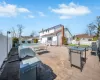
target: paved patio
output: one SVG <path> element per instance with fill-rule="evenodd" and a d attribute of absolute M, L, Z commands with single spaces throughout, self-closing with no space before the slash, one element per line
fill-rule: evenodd
<path fill-rule="evenodd" d="M 54 79 L 55 80 L 100 80 L 100 63 L 98 57 L 90 54 L 90 51 L 87 51 L 87 59 L 86 64 L 85 64 L 83 69 L 82 72 L 80 71 L 81 70 L 75 67 L 71 67 L 70 64 L 69 60 L 68 59 L 68 48 L 66 47 L 57 47 L 51 46 L 53 47 L 48 47 L 48 51 L 44 53 L 42 53 L 38 55 L 41 60 L 44 64 L 48 66 L 47 70 L 50 69 L 52 70 L 53 74 L 55 74 L 56 75 Z M 15 61 L 17 62 L 8 63 L 7 61 L 6 65 L 6 66 L 3 72 L 0 77 L 0 80 L 17 80 L 21 79 L 19 77 L 19 61 Z M 17 50 L 14 50 L 10 52 L 15 54 L 15 55 L 9 56 L 9 60 L 8 61 L 10 61 L 18 59 L 18 55 Z M 48 74 L 49 75 L 52 73 Z M 17 56 L 16 54 L 17 53 Z"/>
<path fill-rule="evenodd" d="M 90 50 L 88 51 L 87 52 L 87 57 L 86 55 L 87 59 L 86 64 L 85 64 L 83 69 L 81 73 L 80 69 L 76 68 L 77 67 L 72 67 L 70 66 L 70 62 L 68 60 L 68 48 L 66 47 L 59 47 L 51 46 L 53 47 L 48 47 L 48 51 L 50 52 L 39 55 L 39 57 L 42 61 L 42 62 L 51 67 L 53 71 L 57 76 L 55 80 L 100 80 L 100 63 L 98 57 L 90 54 Z"/>

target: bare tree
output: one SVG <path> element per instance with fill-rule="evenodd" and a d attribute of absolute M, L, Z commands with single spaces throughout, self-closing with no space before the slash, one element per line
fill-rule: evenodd
<path fill-rule="evenodd" d="M 87 27 L 84 32 L 84 33 L 89 35 L 89 32 L 88 27 Z"/>
<path fill-rule="evenodd" d="M 12 36 L 13 37 L 17 37 L 17 33 L 14 27 L 13 26 L 11 30 Z"/>
<path fill-rule="evenodd" d="M 99 36 L 100 32 L 100 16 L 97 16 L 96 23 L 97 32 L 97 36 Z"/>
<path fill-rule="evenodd" d="M 95 34 L 98 36 L 99 36 L 100 28 L 100 16 L 97 16 L 96 21 L 94 23 L 90 23 L 88 26 L 88 30 L 90 35 Z"/>
<path fill-rule="evenodd" d="M 22 34 L 24 27 L 22 24 L 19 24 L 17 25 L 18 29 L 18 37 L 20 38 Z"/>
<path fill-rule="evenodd" d="M 90 23 L 88 26 L 88 30 L 87 31 L 89 35 L 92 35 L 96 33 L 95 31 L 96 27 L 94 24 L 95 23 Z"/>
<path fill-rule="evenodd" d="M 32 31 L 30 36 L 34 37 L 35 35 L 36 37 L 36 32 L 34 31 Z"/>

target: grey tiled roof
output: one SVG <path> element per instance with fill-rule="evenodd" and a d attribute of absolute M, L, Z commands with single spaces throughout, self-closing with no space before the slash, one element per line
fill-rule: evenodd
<path fill-rule="evenodd" d="M 54 28 L 58 28 L 63 26 L 64 25 L 61 24 L 57 25 L 47 29 L 45 29 L 39 32 L 39 33 L 44 31 L 49 30 Z"/>

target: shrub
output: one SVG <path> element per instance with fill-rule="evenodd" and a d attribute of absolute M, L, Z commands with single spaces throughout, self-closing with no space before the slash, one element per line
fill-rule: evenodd
<path fill-rule="evenodd" d="M 68 44 L 67 39 L 65 36 L 63 39 L 63 44 L 66 45 Z"/>
<path fill-rule="evenodd" d="M 15 47 L 15 44 L 18 44 L 19 40 L 17 37 L 15 37 L 12 39 L 13 43 L 13 47 Z"/>
<path fill-rule="evenodd" d="M 98 37 L 96 35 L 94 38 L 93 36 L 93 41 L 97 41 L 98 39 Z"/>
<path fill-rule="evenodd" d="M 77 37 L 76 40 L 77 41 L 79 41 L 81 39 Z"/>
<path fill-rule="evenodd" d="M 33 39 L 34 43 L 38 43 L 38 39 L 34 39 L 34 41 Z"/>

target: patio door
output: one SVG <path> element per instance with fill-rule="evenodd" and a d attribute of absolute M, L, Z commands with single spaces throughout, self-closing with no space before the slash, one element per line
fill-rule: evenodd
<path fill-rule="evenodd" d="M 51 36 L 47 38 L 47 42 L 51 45 L 52 45 L 52 37 Z"/>

